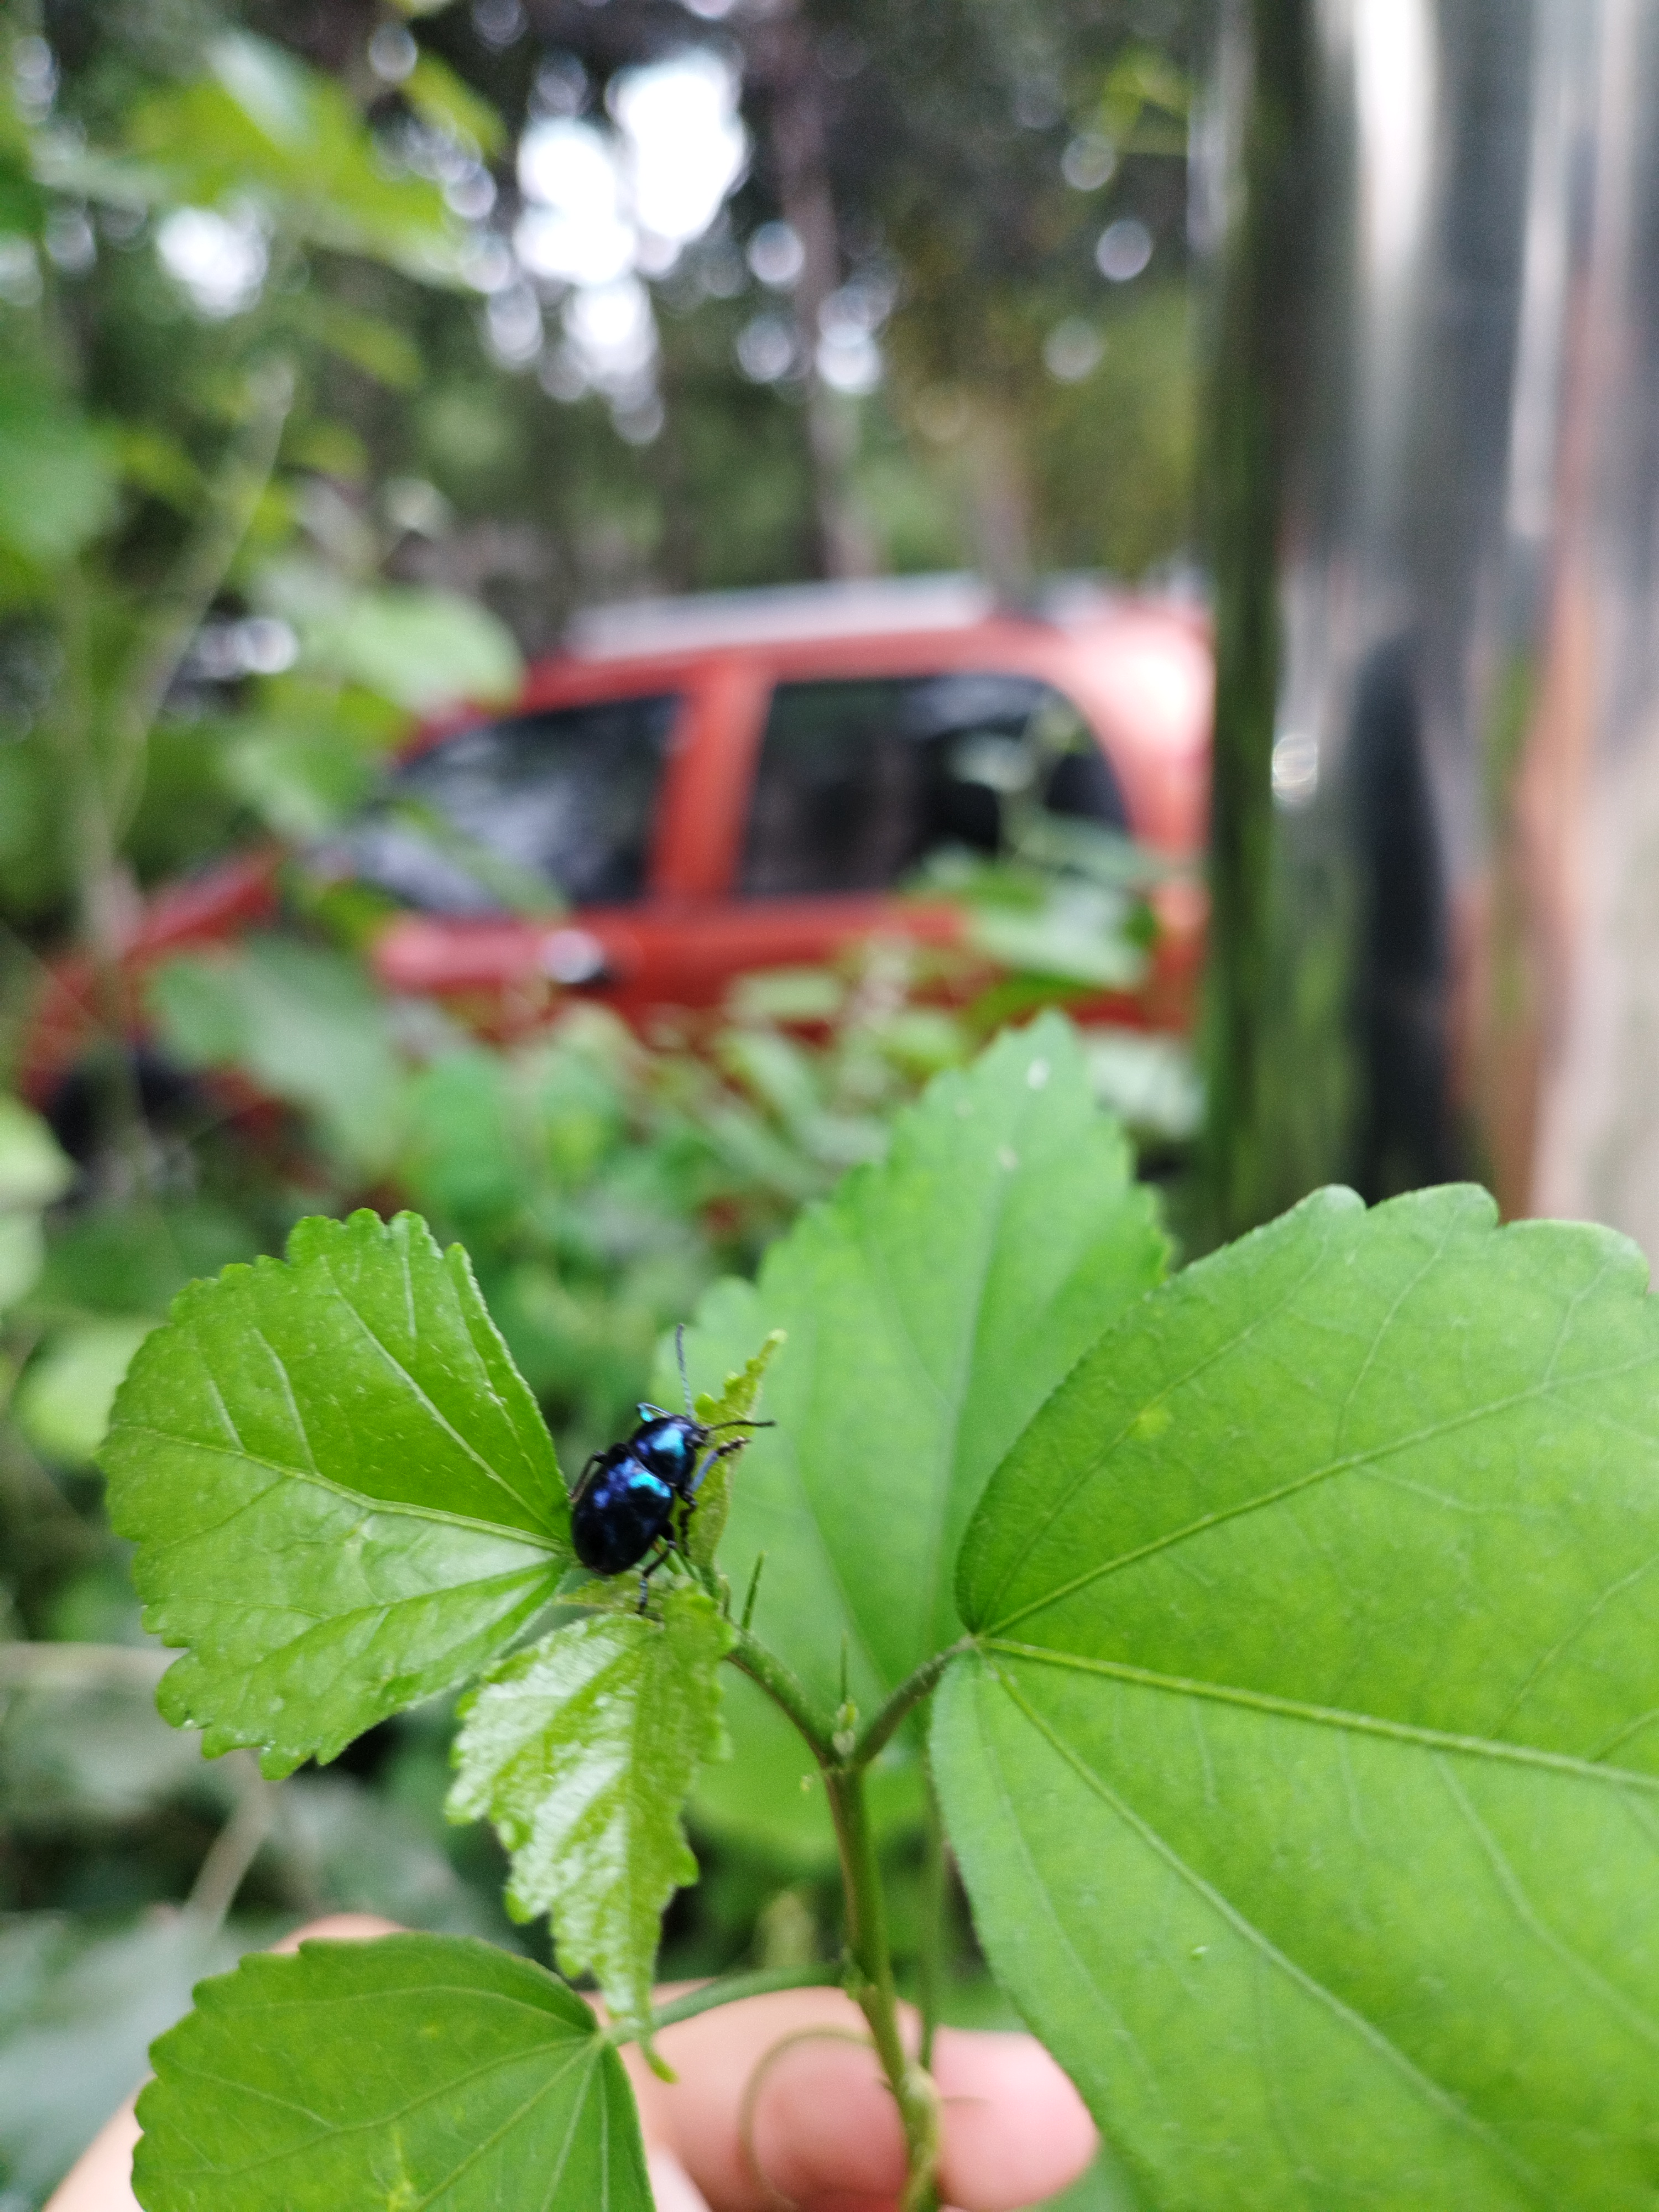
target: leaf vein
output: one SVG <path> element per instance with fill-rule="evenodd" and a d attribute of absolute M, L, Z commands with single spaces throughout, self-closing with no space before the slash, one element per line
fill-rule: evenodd
<path fill-rule="evenodd" d="M 1004 1631 L 1121 1570 L 1133 1565 L 1219 1527 L 1267 1510 L 1341 1475 L 1374 1470 L 1395 1455 L 1441 1440 L 1477 1423 L 1498 1417 L 1548 1395 L 1552 1385 L 1540 1383 L 1474 1407 L 1366 1449 L 1326 1461 L 1280 1486 L 1197 1518 L 1129 1551 L 1104 1560 L 987 1626 L 993 1631 Z M 1638 1358 L 1574 1379 L 1574 1389 L 1602 1383 L 1653 1363 L 1651 1352 Z M 1069 1488 L 1067 1497 L 1102 1472 L 1127 1426 Z M 1169 1395 L 1167 1389 L 1148 1403 Z"/>
<path fill-rule="evenodd" d="M 1537 1768 L 1633 1793 L 1659 1794 L 1659 1778 L 1528 1745 L 1458 1735 L 1413 1723 L 1285 1698 L 1237 1686 L 1174 1675 L 1121 1662 L 1089 1657 L 994 1637 L 985 1639 L 983 1648 L 1025 1661 L 1100 1675 L 1175 1695 L 1198 1698 L 1270 1715 L 1448 1753 Z"/>
<path fill-rule="evenodd" d="M 506 1522 L 493 1522 L 446 1509 L 400 1499 L 383 1499 L 351 1488 L 319 1472 L 276 1462 L 240 1448 L 207 1443 L 197 1438 L 179 1436 L 145 1423 L 123 1421 L 123 1433 L 149 1437 L 163 1445 L 234 1459 L 278 1478 L 307 1483 L 374 1513 L 412 1517 L 518 1542 L 545 1553 L 557 1554 L 566 1548 L 551 1534 Z M 265 1490 L 253 1498 L 242 1501 L 221 1522 L 194 1527 L 173 1540 L 173 1545 L 193 1542 L 225 1528 L 270 1493 Z M 149 1547 L 158 1552 L 173 1547 L 162 1539 L 146 1539 Z"/>
<path fill-rule="evenodd" d="M 1012 1701 L 1081 1781 L 1151 1848 L 1176 1877 L 1201 1896 L 1261 1958 L 1323 2007 L 1396 2069 L 1423 2101 L 1444 2119 L 1480 2142 L 1513 2177 L 1530 2190 L 1540 2204 L 1549 2204 L 1542 2176 L 1464 2106 L 1455 2095 L 1424 2070 L 1382 2030 L 1304 1968 L 1182 1857 L 1166 1839 L 1126 1802 L 1055 1734 L 1011 1681 L 1003 1685 Z"/>
<path fill-rule="evenodd" d="M 425 1390 L 413 1373 L 377 1334 L 340 1285 L 331 1257 L 325 1257 L 321 1264 L 340 1302 L 366 1338 L 418 1404 L 488 1480 L 500 1489 L 538 1523 L 544 1518 L 539 1508 L 523 1496 L 468 1438 L 461 1434 Z"/>
<path fill-rule="evenodd" d="M 1631 2001 L 1543 1920 L 1499 1843 L 1443 1755 L 1433 1761 L 1455 1804 L 1474 1833 L 1521 1926 L 1646 2042 L 1659 2045 L 1659 2023 Z"/>

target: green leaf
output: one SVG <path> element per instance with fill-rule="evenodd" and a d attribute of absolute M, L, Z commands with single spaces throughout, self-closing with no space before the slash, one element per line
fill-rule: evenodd
<path fill-rule="evenodd" d="M 156 1325 L 149 1318 L 101 1317 L 82 1321 L 57 1334 L 31 1362 L 17 1393 L 16 1417 L 27 1438 L 47 1457 L 71 1466 L 90 1463 L 104 1437 L 118 1389 L 139 1347 Z"/>
<path fill-rule="evenodd" d="M 40 1212 L 67 1190 L 76 1173 L 44 1121 L 16 1100 L 0 1095 L 0 1312 L 27 1294 L 39 1277 L 46 1256 Z"/>
<path fill-rule="evenodd" d="M 402 87 L 404 95 L 427 125 L 484 155 L 495 155 L 503 151 L 507 142 L 505 128 L 497 111 L 451 69 L 430 52 L 422 52 Z"/>
<path fill-rule="evenodd" d="M 294 1957 L 254 1956 L 198 1990 L 197 2010 L 154 2046 L 155 2078 L 139 2100 L 143 2136 L 134 2159 L 134 2191 L 146 2212 L 294 2212 L 294 2208 L 385 2207 L 386 2211 L 498 2212 L 498 2207 L 582 2208 L 582 2212 L 649 2212 L 652 2203 L 633 2098 L 620 2058 L 581 2000 L 539 1967 L 470 1939 L 406 1935 L 362 1943 L 306 1942 Z"/>
<path fill-rule="evenodd" d="M 505 700 L 515 694 L 522 677 L 522 660 L 509 631 L 487 608 L 455 592 L 396 584 L 343 593 L 337 574 L 323 566 L 295 560 L 270 566 L 262 580 L 262 601 L 295 625 L 301 637 L 307 668 L 359 684 L 414 713 L 428 714 L 462 700 Z"/>
<path fill-rule="evenodd" d="M 15 1099 L 0 1095 L 0 1212 L 38 1211 L 64 1194 L 74 1180 L 75 1169 L 60 1148 L 45 1121 Z"/>
<path fill-rule="evenodd" d="M 1153 2203 L 1196 2212 L 1279 2208 L 1593 2208 L 1650 2203 L 1659 2173 L 1659 1659 L 1650 1571 L 1659 1552 L 1659 1319 L 1638 1252 L 1607 1231 L 1534 1222 L 1499 1230 L 1484 1193 L 1453 1188 L 1365 1211 L 1349 1193 L 1324 1193 L 1144 1301 L 1080 1361 L 1007 1455 L 962 1547 L 960 1601 L 983 1650 L 946 1679 L 934 1728 L 935 1765 L 949 1826 L 993 1968 L 1076 2080 Z"/>
<path fill-rule="evenodd" d="M 422 178 L 392 174 L 377 152 L 371 133 L 343 87 L 276 45 L 236 31 L 213 40 L 207 56 L 211 74 L 147 98 L 135 110 L 129 131 L 130 157 L 54 158 L 50 180 L 89 197 L 157 204 L 213 205 L 255 201 L 276 226 L 331 248 L 380 259 L 418 278 L 452 284 L 459 279 L 462 231 L 446 209 L 440 189 Z"/>
<path fill-rule="evenodd" d="M 33 563 L 52 568 L 68 562 L 113 519 L 116 476 L 104 440 L 62 404 L 46 386 L 14 366 L 0 378 L 0 543 Z"/>
<path fill-rule="evenodd" d="M 172 1322 L 146 1340 L 121 1389 L 104 1453 L 113 1525 L 138 1545 L 134 1575 L 152 1632 L 189 1650 L 165 1675 L 158 1699 L 168 1719 L 204 1729 L 210 1755 L 237 1745 L 262 1747 L 267 1775 L 284 1775 L 310 1755 L 325 1761 L 378 1719 L 481 1673 L 545 1601 L 570 1564 L 568 1503 L 544 1424 L 490 1322 L 461 1250 L 441 1254 L 417 1216 L 384 1224 L 366 1211 L 344 1222 L 305 1220 L 290 1235 L 286 1263 L 267 1259 L 188 1288 L 173 1304 Z"/>
<path fill-rule="evenodd" d="M 150 424 L 125 423 L 112 433 L 111 446 L 124 482 L 191 516 L 198 511 L 205 495 L 202 471 L 179 441 Z"/>
<path fill-rule="evenodd" d="M 38 1212 L 0 1213 L 0 1313 L 25 1297 L 34 1285 L 43 1268 L 46 1255 L 45 1234 Z"/>
<path fill-rule="evenodd" d="M 1145 979 L 1146 956 L 1124 933 L 1128 903 L 1120 895 L 1090 885 L 1069 884 L 1052 889 L 1035 912 L 988 902 L 968 908 L 967 942 L 1001 965 L 1098 989 L 1131 989 Z"/>
<path fill-rule="evenodd" d="M 451 1819 L 491 1818 L 514 1858 L 507 1905 L 520 1918 L 550 1911 L 561 1969 L 570 1976 L 592 1972 L 612 2012 L 638 2029 L 647 2021 L 661 1912 L 675 1889 L 697 1878 L 679 1813 L 698 1765 L 720 1752 L 721 1735 L 717 1670 L 732 1632 L 702 1591 L 680 1588 L 663 1594 L 660 1620 L 631 1612 L 606 1613 L 561 1627 L 501 1666 L 469 1700 L 453 1753 L 459 1771 L 447 1804 Z"/>
<path fill-rule="evenodd" d="M 370 798 L 376 779 L 375 763 L 341 731 L 260 721 L 241 732 L 223 749 L 219 773 L 226 787 L 251 806 L 277 835 L 298 845 L 313 842 L 335 830 Z"/>
<path fill-rule="evenodd" d="M 827 1707 L 836 1703 L 845 1636 L 853 1698 L 867 1715 L 922 1661 L 960 1633 L 951 1578 L 957 1547 L 985 1481 L 1050 1390 L 1117 1314 L 1162 1275 L 1166 1250 L 1152 1194 L 1135 1184 L 1122 1135 L 1096 1108 L 1075 1033 L 1058 1016 L 1000 1038 L 969 1071 L 936 1078 L 920 1103 L 896 1120 L 888 1162 L 853 1173 L 769 1253 L 757 1286 L 721 1284 L 705 1300 L 686 1350 L 694 1385 L 717 1385 L 775 1328 L 787 1334 L 767 1376 L 766 1411 L 779 1426 L 758 1434 L 743 1455 L 720 1560 L 736 1593 L 744 1590 L 757 1554 L 766 1553 L 755 1631 Z M 709 1778 L 713 1791 L 789 1774 L 787 1790 L 769 1791 L 762 1818 L 827 1833 L 822 1796 L 801 1792 L 793 1764 L 748 1754 L 741 1706 L 733 1706 L 738 1766 Z M 722 1826 L 742 1809 L 728 1801 Z"/>

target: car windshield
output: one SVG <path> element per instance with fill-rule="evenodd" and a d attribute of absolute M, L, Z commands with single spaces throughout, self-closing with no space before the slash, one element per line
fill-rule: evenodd
<path fill-rule="evenodd" d="M 577 906 L 632 902 L 645 891 L 653 816 L 678 698 L 655 695 L 534 712 L 467 728 L 431 747 L 395 771 L 385 798 L 348 833 L 338 859 L 349 872 L 428 911 L 457 915 L 493 913 L 546 902 L 550 892 Z"/>
<path fill-rule="evenodd" d="M 774 695 L 761 752 L 743 864 L 742 889 L 750 896 L 805 895 L 893 887 L 944 851 L 1005 854 L 1024 815 L 1060 816 L 1120 832 L 1128 826 L 1121 793 L 1105 756 L 1077 709 L 1050 685 L 1025 676 L 969 672 L 925 677 L 782 684 Z"/>

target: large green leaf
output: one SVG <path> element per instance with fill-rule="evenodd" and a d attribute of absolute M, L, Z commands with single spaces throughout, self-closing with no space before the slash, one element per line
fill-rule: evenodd
<path fill-rule="evenodd" d="M 685 1588 L 664 1594 L 659 1618 L 616 1611 L 558 1627 L 538 1644 L 506 1662 L 471 1698 L 454 1751 L 459 1772 L 447 1806 L 453 1819 L 492 1818 L 514 1858 L 507 1905 L 518 1917 L 550 1911 L 561 1967 L 570 1976 L 592 1971 L 614 2014 L 638 2027 L 647 2021 L 661 1912 L 673 1892 L 697 1876 L 679 1821 L 696 1769 L 720 1748 L 718 1668 L 732 1639 L 729 1627 L 702 1591 Z"/>
<path fill-rule="evenodd" d="M 134 2190 L 146 2212 L 294 2212 L 294 2208 L 386 2207 L 395 2212 L 441 2204 L 446 2212 L 492 2212 L 524 2206 L 584 2212 L 649 2212 L 652 2203 L 633 2098 L 619 2057 L 582 2000 L 532 1963 L 470 1939 L 402 1935 L 368 1943 L 307 1942 L 294 1957 L 256 1956 L 197 1991 L 197 2009 L 153 2047 L 155 2076 L 138 2103 L 143 2134 L 134 2160 Z"/>
<path fill-rule="evenodd" d="M 837 1698 L 844 1638 L 853 1696 L 867 1713 L 925 1658 L 960 1633 L 951 1578 L 957 1544 L 986 1480 L 1053 1387 L 1122 1309 L 1161 1277 L 1167 1253 L 1152 1194 L 1135 1184 L 1121 1133 L 1096 1109 L 1076 1036 L 1058 1016 L 1002 1037 L 968 1073 L 944 1074 L 896 1125 L 889 1161 L 854 1173 L 769 1253 L 757 1286 L 722 1284 L 706 1299 L 686 1349 L 695 1385 L 714 1392 L 774 1327 L 786 1334 L 767 1376 L 765 1412 L 779 1426 L 758 1434 L 739 1462 L 720 1564 L 738 1593 L 764 1551 L 755 1630 L 825 1702 Z M 709 1772 L 700 1796 L 717 1824 L 794 1832 L 803 1849 L 829 1843 L 822 1794 L 800 1786 L 799 1762 L 741 1693 L 731 1701 L 736 1762 Z"/>
<path fill-rule="evenodd" d="M 550 1595 L 571 1560 L 567 1499 L 544 1425 L 487 1315 L 462 1252 L 441 1254 L 417 1216 L 385 1223 L 364 1211 L 344 1223 L 310 1219 L 293 1231 L 285 1264 L 267 1259 L 188 1288 L 133 1360 L 102 1455 L 115 1527 L 138 1544 L 134 1573 L 152 1632 L 190 1650 L 164 1677 L 159 1700 L 170 1720 L 204 1729 L 210 1754 L 239 1744 L 261 1747 L 267 1774 L 283 1775 L 308 1756 L 328 1759 L 377 1719 L 481 1672 Z"/>
<path fill-rule="evenodd" d="M 962 1552 L 961 1604 L 984 1644 L 941 1692 L 933 1752 L 947 1818 L 992 1964 L 1127 2155 L 1152 2203 L 1176 2209 L 1612 2208 L 1653 2204 L 1659 2183 L 1659 1318 L 1639 1253 L 1609 1231 L 1538 1223 L 1499 1230 L 1484 1193 L 1448 1188 L 1365 1211 L 1348 1193 L 1325 1193 L 1146 1300 L 1085 1358 L 1029 1427 L 990 1486 Z"/>

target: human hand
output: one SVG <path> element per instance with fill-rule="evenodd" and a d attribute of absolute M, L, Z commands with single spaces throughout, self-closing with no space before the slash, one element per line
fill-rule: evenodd
<path fill-rule="evenodd" d="M 671 2086 L 653 2076 L 631 2046 L 623 2052 L 636 2089 L 657 2212 L 893 2212 L 904 2183 L 904 2151 L 898 2116 L 872 2051 L 848 2038 L 862 2036 L 863 2021 L 849 2000 L 836 1990 L 781 1992 L 715 2009 L 662 2033 L 657 2048 L 679 2078 Z M 942 2101 L 940 2196 L 962 2212 L 1008 2212 L 1058 2192 L 1084 2171 L 1095 2148 L 1095 2130 L 1073 2086 L 1031 2037 L 941 2029 L 936 2039 L 933 2071 Z M 46 2212 L 137 2212 L 129 2175 L 138 2129 L 129 2103 L 107 2124 L 52 2198 Z M 310 1938 L 356 1939 L 396 1932 L 392 1923 L 367 1915 L 341 1915 L 312 1923 L 276 1947 L 285 1951 Z"/>

